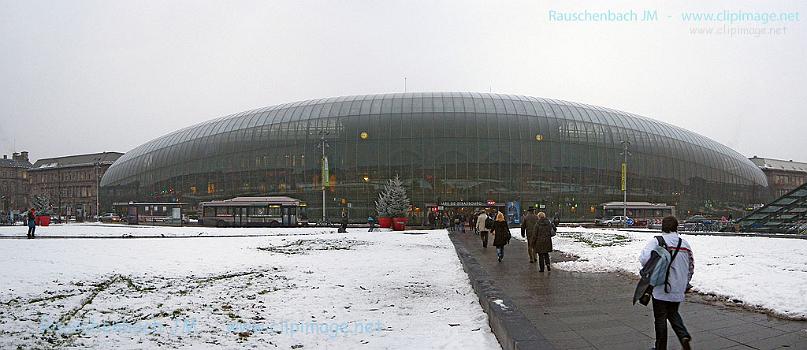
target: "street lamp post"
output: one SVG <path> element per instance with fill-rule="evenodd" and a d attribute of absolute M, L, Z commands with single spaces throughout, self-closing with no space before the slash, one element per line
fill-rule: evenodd
<path fill-rule="evenodd" d="M 100 162 L 100 158 L 96 161 L 95 166 L 95 171 L 96 193 L 96 221 L 100 221 L 100 181 L 99 174 Z"/>
<path fill-rule="evenodd" d="M 621 141 L 621 143 L 623 146 L 623 152 L 620 153 L 623 157 L 623 161 L 621 167 L 621 188 L 623 192 L 623 228 L 627 228 L 627 160 L 629 155 L 631 155 L 629 151 L 630 142 L 625 140 Z"/>
<path fill-rule="evenodd" d="M 328 147 L 325 137 L 329 132 L 324 130 L 319 132 L 320 137 L 320 141 L 319 146 L 321 149 L 321 164 L 322 168 L 321 171 L 322 177 L 321 181 L 322 197 L 322 217 L 323 225 L 326 221 L 326 184 L 328 173 L 327 166 L 328 168 L 325 152 L 326 147 Z"/>

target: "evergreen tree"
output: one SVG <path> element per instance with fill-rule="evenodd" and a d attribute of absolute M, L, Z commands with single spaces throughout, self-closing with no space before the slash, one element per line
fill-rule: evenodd
<path fill-rule="evenodd" d="M 32 204 L 36 211 L 37 215 L 46 215 L 50 214 L 51 203 L 49 197 L 45 195 L 34 195 L 32 199 Z"/>
<path fill-rule="evenodd" d="M 389 206 L 386 200 L 386 189 L 380 193 L 378 197 L 378 200 L 375 201 L 376 209 L 378 217 L 390 217 L 389 212 Z"/>
<path fill-rule="evenodd" d="M 376 202 L 376 209 L 380 217 L 405 217 L 410 207 L 410 202 L 402 182 L 397 174 L 396 174 L 395 178 L 389 180 Z"/>

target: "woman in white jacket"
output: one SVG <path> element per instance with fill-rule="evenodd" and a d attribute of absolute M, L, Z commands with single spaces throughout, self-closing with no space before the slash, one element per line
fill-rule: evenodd
<path fill-rule="evenodd" d="M 682 239 L 677 233 L 678 223 L 677 219 L 671 215 L 662 219 L 662 236 L 669 252 L 674 256 L 670 264 L 669 273 L 667 283 L 653 287 L 653 297 L 652 301 L 656 336 L 655 349 L 660 350 L 667 349 L 667 320 L 669 322 L 685 350 L 690 349 L 691 336 L 688 332 L 678 311 L 680 304 L 685 299 L 684 295 L 687 290 L 694 271 L 694 260 L 691 248 L 688 242 Z M 652 250 L 660 243 L 655 237 L 648 241 L 640 256 L 640 261 L 644 266 L 650 258 Z"/>

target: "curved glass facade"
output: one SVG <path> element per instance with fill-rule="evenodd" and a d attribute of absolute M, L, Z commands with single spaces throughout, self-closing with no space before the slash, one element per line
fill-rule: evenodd
<path fill-rule="evenodd" d="M 621 201 L 622 139 L 631 142 L 628 164 L 628 200 L 664 203 L 677 206 L 678 213 L 736 211 L 767 199 L 767 180 L 761 171 L 741 154 L 713 140 L 678 127 L 644 117 L 607 108 L 571 102 L 515 95 L 458 92 L 454 93 L 402 93 L 338 97 L 296 102 L 247 111 L 197 124 L 152 140 L 129 151 L 112 165 L 102 179 L 105 205 L 115 202 L 142 201 L 176 201 L 192 203 L 244 195 L 287 195 L 307 202 L 311 219 L 321 216 L 320 137 L 325 135 L 330 174 L 326 197 L 329 218 L 334 217 L 349 202 L 352 218 L 366 217 L 384 182 L 398 173 L 406 184 L 418 217 L 428 206 L 447 201 L 520 201 L 522 207 L 540 204 L 564 217 L 594 217 L 593 209 L 605 202 Z"/>

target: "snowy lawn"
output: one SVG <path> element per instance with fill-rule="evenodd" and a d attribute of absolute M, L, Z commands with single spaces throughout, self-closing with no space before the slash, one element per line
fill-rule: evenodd
<path fill-rule="evenodd" d="M 753 237 L 697 236 L 682 234 L 683 238 L 689 242 L 694 252 L 695 268 L 692 284 L 698 292 L 722 296 L 734 301 L 741 301 L 747 306 L 768 310 L 785 317 L 799 319 L 807 319 L 807 246 L 807 240 L 797 239 Z M 610 272 L 619 271 L 637 274 L 641 267 L 637 257 L 648 240 L 660 233 L 648 232 L 630 232 L 605 229 L 565 228 L 561 227 L 553 242 L 554 249 L 580 256 L 578 261 L 562 262 L 555 264 L 558 269 L 585 272 Z M 520 233 L 513 229 L 513 236 L 521 239 Z"/>
<path fill-rule="evenodd" d="M 36 235 L 43 238 L 56 237 L 107 237 L 111 238 L 132 237 L 201 237 L 242 236 L 267 236 L 315 234 L 328 228 L 321 228 L 317 230 L 311 228 L 240 228 L 236 229 L 193 226 L 179 227 L 117 224 L 107 223 L 72 223 L 68 224 L 53 224 L 47 227 L 37 226 Z M 0 226 L 0 237 L 25 237 L 27 230 L 27 226 Z"/>
<path fill-rule="evenodd" d="M 424 348 L 500 349 L 445 231 L 422 231 L 420 235 L 385 232 L 369 233 L 359 228 L 340 235 L 333 229 L 245 229 L 128 227 L 115 225 L 68 225 L 37 228 L 40 237 L 58 232 L 64 235 L 119 235 L 121 230 L 149 232 L 180 236 L 197 236 L 269 234 L 263 237 L 99 239 L 0 239 L 0 348 L 88 347 L 93 348 L 222 348 L 337 349 Z M 3 236 L 18 231 L 22 226 L 0 228 Z"/>

